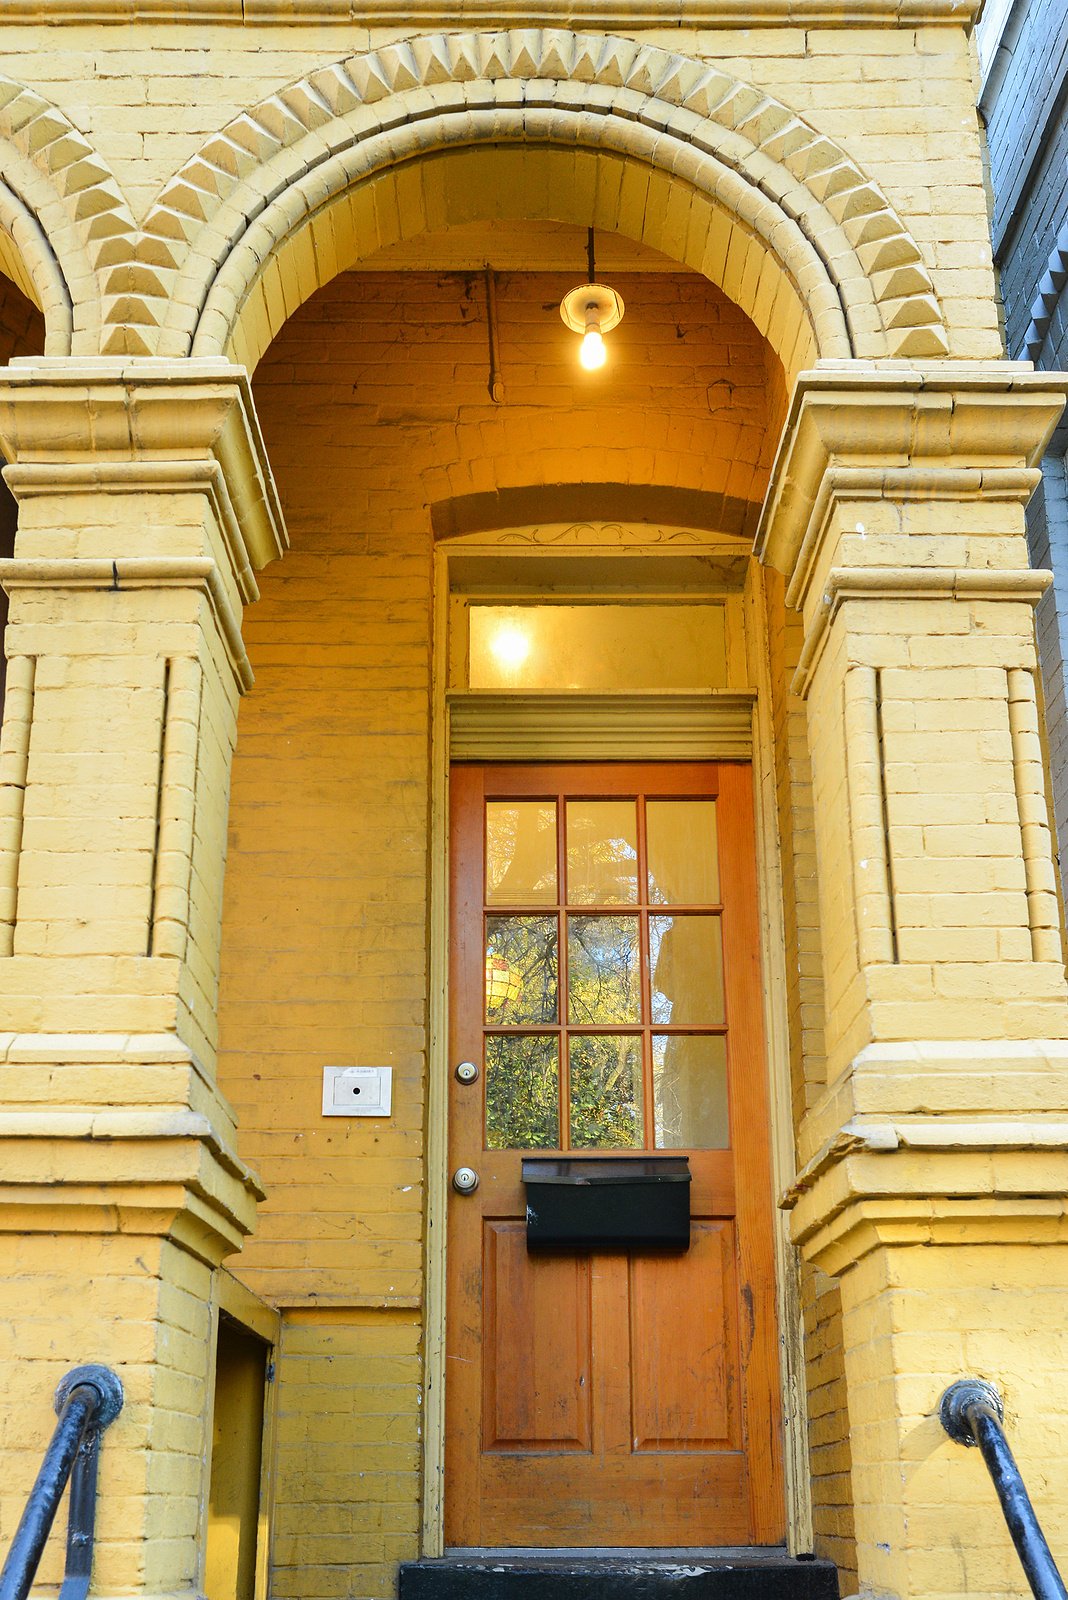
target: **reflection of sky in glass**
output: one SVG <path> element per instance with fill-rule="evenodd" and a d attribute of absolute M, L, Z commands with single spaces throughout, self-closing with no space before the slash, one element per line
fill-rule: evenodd
<path fill-rule="evenodd" d="M 567 887 L 569 904 L 634 904 L 637 900 L 637 838 L 636 805 L 633 800 L 593 801 L 581 800 L 566 803 Z"/>
<path fill-rule="evenodd" d="M 555 905 L 557 885 L 556 856 L 556 805 L 551 801 L 531 801 L 509 802 L 489 801 L 486 806 L 486 903 L 500 905 Z"/>
<path fill-rule="evenodd" d="M 628 915 L 580 915 L 568 918 L 569 1020 L 575 1023 L 623 1023 L 641 1021 L 639 918 Z"/>
<path fill-rule="evenodd" d="M 705 905 L 717 903 L 719 898 L 716 805 L 714 800 L 650 800 L 646 801 L 646 842 L 649 884 L 649 899 L 651 903 Z"/>

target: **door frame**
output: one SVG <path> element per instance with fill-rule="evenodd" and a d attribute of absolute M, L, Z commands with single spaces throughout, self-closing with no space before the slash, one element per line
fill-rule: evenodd
<path fill-rule="evenodd" d="M 739 600 L 740 635 L 729 652 L 733 688 L 721 695 L 568 695 L 568 729 L 552 720 L 558 710 L 544 694 L 521 701 L 528 713 L 502 721 L 500 695 L 458 695 L 449 686 L 449 640 L 453 594 L 451 562 L 462 557 L 461 592 L 478 593 L 478 599 L 532 597 L 529 573 L 535 530 L 504 529 L 441 541 L 434 551 L 431 684 L 431 779 L 428 1010 L 428 1076 L 423 1509 L 422 1554 L 431 1558 L 444 1552 L 446 1223 L 448 1194 L 449 773 L 453 759 L 540 761 L 573 758 L 574 739 L 587 717 L 600 728 L 599 759 L 634 760 L 641 739 L 645 759 L 752 760 L 758 893 L 773 1187 L 772 1202 L 791 1185 L 795 1172 L 787 997 L 786 956 L 771 705 L 767 615 L 760 568 L 747 541 L 675 529 L 690 554 L 711 554 L 718 582 L 707 585 L 707 598 L 732 592 Z M 786 1219 L 780 1212 L 774 1232 L 788 1550 L 794 1554 L 812 1549 L 812 1510 L 799 1260 L 788 1238 Z M 641 595 L 657 601 L 677 585 L 654 577 L 656 559 L 677 553 L 668 530 L 613 524 L 611 533 L 628 554 L 642 556 L 649 579 Z M 588 556 L 595 562 L 612 559 L 591 524 L 562 530 L 541 556 Z M 593 580 L 580 586 L 582 598 L 615 598 Z M 515 588 L 501 572 L 509 555 L 518 556 Z M 483 564 L 488 583 L 477 581 Z"/>

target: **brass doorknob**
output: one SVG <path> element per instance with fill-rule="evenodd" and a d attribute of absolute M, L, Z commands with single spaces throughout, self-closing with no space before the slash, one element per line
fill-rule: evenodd
<path fill-rule="evenodd" d="M 454 1173 L 452 1179 L 453 1188 L 459 1193 L 466 1194 L 474 1192 L 479 1184 L 479 1176 L 471 1167 L 461 1166 Z"/>

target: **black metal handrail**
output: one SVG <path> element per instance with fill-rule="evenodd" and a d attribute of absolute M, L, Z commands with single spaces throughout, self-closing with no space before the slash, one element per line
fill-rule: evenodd
<path fill-rule="evenodd" d="M 0 1600 L 26 1600 L 67 1482 L 71 1483 L 65 1569 L 59 1600 L 85 1600 L 89 1587 L 93 1555 L 98 1451 L 101 1434 L 120 1412 L 124 1395 L 119 1377 L 105 1366 L 87 1365 L 73 1369 L 59 1382 L 54 1401 L 58 1421 L 0 1574 Z"/>
<path fill-rule="evenodd" d="M 1068 1593 L 1049 1548 L 1002 1427 L 1005 1409 L 995 1387 L 979 1379 L 963 1379 L 948 1387 L 941 1399 L 939 1413 L 944 1430 L 955 1442 L 979 1448 L 994 1485 L 1012 1539 L 1035 1600 L 1068 1600 Z"/>

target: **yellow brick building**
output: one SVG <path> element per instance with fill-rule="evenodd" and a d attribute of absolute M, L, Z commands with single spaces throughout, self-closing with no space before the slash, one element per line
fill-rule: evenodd
<path fill-rule="evenodd" d="M 1068 380 L 1003 359 L 968 7 L 942 0 L 579 0 L 526 12 L 506 1 L 6 0 L 0 25 L 0 438 L 7 674 L 0 765 L 0 1251 L 7 1309 L 0 1321 L 0 1541 L 11 1537 L 48 1431 L 52 1390 L 71 1365 L 104 1361 L 122 1376 L 127 1404 L 104 1441 L 94 1593 L 226 1600 L 391 1600 L 399 1565 L 467 1547 L 782 1547 L 835 1561 L 844 1594 L 912 1600 L 1027 1592 L 979 1460 L 948 1441 L 936 1416 L 942 1390 L 964 1374 L 994 1382 L 1052 1547 L 1067 1550 L 1068 1000 L 1032 620 L 1046 578 L 1028 568 L 1023 516 Z M 516 1151 L 689 1151 L 695 1212 L 688 1255 L 525 1253 Z M 558 305 L 586 276 L 591 229 L 597 273 L 626 303 L 603 370 L 584 372 Z M 633 997 L 580 1013 L 579 943 L 592 927 L 617 941 L 597 980 L 633 936 Z M 494 877 L 495 826 L 523 829 L 535 807 L 559 854 L 511 900 Z M 324 1115 L 324 1068 L 388 1068 L 388 1115 Z M 552 1057 L 558 1122 L 537 1137 L 515 1131 L 538 1049 Z M 691 821 L 716 804 L 721 882 L 697 883 Z M 529 962 L 532 926 L 553 930 L 553 1001 L 535 1009 Z M 680 950 L 700 926 L 713 949 L 690 1012 Z M 501 619 L 543 641 L 502 665 L 491 645 Z M 579 846 L 612 802 L 639 809 Z M 468 1164 L 482 1177 L 477 1199 L 450 1182 Z M 582 1072 L 602 1096 L 580 1126 Z"/>

